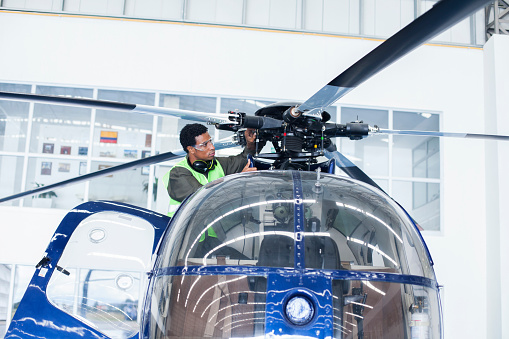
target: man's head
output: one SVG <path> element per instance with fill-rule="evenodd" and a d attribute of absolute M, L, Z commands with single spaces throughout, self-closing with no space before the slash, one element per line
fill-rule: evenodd
<path fill-rule="evenodd" d="M 188 153 L 191 163 L 197 160 L 212 160 L 215 155 L 215 149 L 212 143 L 211 138 L 206 127 L 200 124 L 188 124 L 181 130 L 180 135 L 180 142 L 184 150 Z"/>

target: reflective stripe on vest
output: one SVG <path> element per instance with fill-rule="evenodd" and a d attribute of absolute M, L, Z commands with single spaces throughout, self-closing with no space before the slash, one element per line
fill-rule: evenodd
<path fill-rule="evenodd" d="M 196 171 L 189 165 L 186 157 L 181 161 L 174 165 L 172 169 L 175 167 L 182 167 L 188 169 L 191 173 L 202 186 L 217 179 L 224 177 L 224 172 L 218 160 L 215 168 L 209 171 L 207 177 L 203 174 Z M 177 209 L 181 203 L 175 200 L 170 197 L 170 203 L 168 216 L 172 217 Z M 169 181 L 171 169 L 163 177 L 163 183 L 168 190 L 169 185 Z"/>

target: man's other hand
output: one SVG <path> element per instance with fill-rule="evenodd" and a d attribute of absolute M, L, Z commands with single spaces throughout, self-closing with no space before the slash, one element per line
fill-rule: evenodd
<path fill-rule="evenodd" d="M 245 130 L 245 136 L 247 144 L 247 148 L 253 150 L 255 150 L 256 147 L 255 143 L 256 139 L 256 133 L 255 129 L 249 128 Z"/>
<path fill-rule="evenodd" d="M 248 161 L 245 167 L 243 168 L 242 172 L 246 172 L 257 171 L 257 168 L 255 167 L 250 167 L 250 164 L 251 162 L 249 158 Z"/>

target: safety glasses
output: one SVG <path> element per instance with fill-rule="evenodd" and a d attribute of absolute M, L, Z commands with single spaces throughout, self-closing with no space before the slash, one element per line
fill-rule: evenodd
<path fill-rule="evenodd" d="M 194 148 L 198 150 L 203 151 L 209 147 L 211 145 L 213 145 L 213 138 L 210 138 L 210 139 L 197 145 L 193 146 Z"/>

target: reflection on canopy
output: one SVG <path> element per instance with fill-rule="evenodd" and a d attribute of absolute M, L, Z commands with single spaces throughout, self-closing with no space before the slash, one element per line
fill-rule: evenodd
<path fill-rule="evenodd" d="M 157 276 L 152 301 L 169 307 L 163 313 L 153 306 L 151 334 L 160 336 L 219 337 L 263 337 L 272 328 L 283 328 L 285 319 L 283 307 L 293 293 L 303 293 L 317 308 L 313 326 L 329 324 L 331 336 L 339 339 L 381 336 L 399 338 L 411 337 L 410 320 L 415 312 L 424 312 L 429 318 L 427 331 L 436 336 L 439 328 L 437 293 L 430 285 L 434 275 L 427 253 L 413 223 L 399 206 L 381 192 L 352 180 L 321 173 L 262 171 L 249 174 L 231 175 L 206 185 L 184 203 L 172 222 L 172 227 L 161 246 L 161 258 L 156 267 Z M 423 286 L 407 284 L 406 281 L 418 281 L 414 277 L 427 279 Z M 392 282 L 383 281 L 390 275 Z"/>

